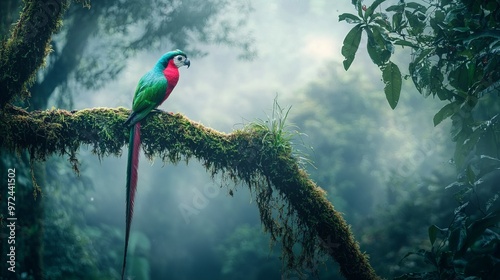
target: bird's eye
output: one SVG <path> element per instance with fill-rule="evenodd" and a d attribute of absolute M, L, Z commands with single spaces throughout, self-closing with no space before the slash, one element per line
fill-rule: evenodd
<path fill-rule="evenodd" d="M 177 61 L 182 61 L 183 59 L 182 55 L 181 57 L 180 55 L 177 59 L 179 60 Z"/>

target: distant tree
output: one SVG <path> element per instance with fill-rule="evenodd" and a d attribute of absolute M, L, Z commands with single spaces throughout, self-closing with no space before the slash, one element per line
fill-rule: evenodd
<path fill-rule="evenodd" d="M 239 49 L 241 58 L 250 59 L 256 55 L 251 32 L 245 29 L 247 18 L 252 9 L 249 2 L 238 2 L 223 0 L 190 0 L 184 1 L 166 0 L 144 1 L 120 1 L 105 0 L 92 2 L 88 9 L 73 5 L 65 16 L 65 25 L 52 44 L 54 51 L 49 55 L 47 67 L 40 72 L 40 77 L 30 90 L 38 93 L 30 100 L 31 108 L 45 108 L 48 100 L 58 88 L 66 92 L 60 96 L 66 103 L 71 102 L 71 95 L 68 95 L 68 83 L 73 82 L 86 88 L 96 89 L 113 79 L 124 69 L 128 58 L 132 57 L 138 52 L 144 50 L 159 49 L 168 50 L 176 48 L 183 49 L 191 55 L 203 55 L 207 52 L 196 47 L 199 43 L 228 45 Z"/>
<path fill-rule="evenodd" d="M 328 197 L 350 224 L 362 247 L 370 256 L 370 262 L 380 276 L 388 279 L 415 270 L 415 259 L 402 263 L 398 263 L 408 251 L 427 243 L 426 232 L 421 230 L 431 223 L 442 224 L 449 222 L 450 215 L 448 211 L 455 203 L 454 199 L 443 195 L 446 190 L 436 188 L 436 181 L 445 185 L 453 178 L 453 166 L 446 163 L 452 148 L 448 146 L 447 127 L 434 128 L 431 135 L 428 129 L 433 127 L 429 118 L 441 105 L 424 101 L 417 94 L 404 97 L 405 102 L 399 105 L 396 112 L 389 112 L 384 96 L 378 93 L 377 85 L 366 82 L 372 73 L 352 73 L 346 76 L 334 61 L 322 69 L 323 75 L 293 96 L 292 122 L 306 135 L 302 140 L 313 147 L 313 151 L 305 149 L 316 168 L 309 168 L 311 177 L 328 192 Z M 320 279 L 335 279 L 334 270 L 320 273 Z M 424 269 L 424 262 L 420 261 L 417 266 Z"/>

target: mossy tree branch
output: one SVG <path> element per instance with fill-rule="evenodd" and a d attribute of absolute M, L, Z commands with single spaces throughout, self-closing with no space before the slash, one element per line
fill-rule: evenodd
<path fill-rule="evenodd" d="M 340 265 L 342 274 L 348 279 L 378 279 L 365 256 L 360 250 L 346 222 L 326 198 L 323 191 L 312 182 L 300 167 L 289 144 L 278 147 L 268 140 L 273 132 L 258 126 L 249 125 L 242 129 L 229 134 L 219 132 L 192 121 L 179 114 L 157 113 L 144 120 L 141 130 L 142 146 L 147 157 L 160 157 L 163 161 L 174 163 L 192 158 L 200 160 L 211 174 L 220 174 L 237 182 L 244 181 L 256 194 L 262 222 L 273 239 L 281 239 L 288 267 L 292 267 L 301 261 L 309 263 L 318 248 L 335 259 Z M 80 146 L 89 144 L 94 153 L 101 157 L 120 154 L 128 139 L 129 129 L 122 124 L 131 111 L 124 109 L 97 108 L 78 111 L 51 110 L 28 112 L 8 105 L 0 116 L 0 146 L 16 151 L 28 150 L 34 159 L 43 160 L 52 154 L 69 155 L 73 162 Z M 299 261 L 293 257 L 292 246 L 297 242 L 301 242 L 304 255 Z M 289 207 L 272 208 L 271 204 L 273 195 Z M 296 219 L 292 226 L 289 221 L 293 215 Z M 285 215 L 279 209 L 287 209 Z"/>
<path fill-rule="evenodd" d="M 285 263 L 290 269 L 304 264 L 311 265 L 319 250 L 331 256 L 340 264 L 342 274 L 348 279 L 378 279 L 365 256 L 360 250 L 346 222 L 327 200 L 322 190 L 313 183 L 299 166 L 289 142 L 277 144 L 269 140 L 275 138 L 277 132 L 258 125 L 251 125 L 230 134 L 221 133 L 189 120 L 181 115 L 169 115 L 165 113 L 152 116 L 144 121 L 141 129 L 143 150 L 148 157 L 160 157 L 163 161 L 174 163 L 192 158 L 200 160 L 212 175 L 219 173 L 236 182 L 243 181 L 255 192 L 263 226 L 270 233 L 273 240 L 281 239 Z M 71 112 L 62 110 L 50 110 L 29 112 L 7 104 L 16 96 L 27 96 L 27 85 L 34 79 L 36 71 L 41 67 L 50 50 L 49 43 L 53 32 L 60 26 L 62 15 L 68 6 L 70 0 L 25 0 L 21 16 L 7 41 L 2 42 L 0 53 L 0 132 L 0 147 L 19 152 L 28 150 L 33 160 L 44 160 L 52 154 L 67 155 L 77 171 L 76 153 L 82 145 L 90 145 L 94 153 L 101 157 L 120 154 L 128 139 L 129 130 L 122 124 L 131 111 L 126 109 L 97 108 Z M 302 245 L 302 252 L 298 259 L 294 258 L 293 246 L 297 241 Z"/>

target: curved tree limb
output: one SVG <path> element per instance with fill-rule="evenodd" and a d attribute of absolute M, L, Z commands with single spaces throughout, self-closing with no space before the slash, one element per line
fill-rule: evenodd
<path fill-rule="evenodd" d="M 255 191 L 263 225 L 270 233 L 273 240 L 282 239 L 284 259 L 290 269 L 304 264 L 312 265 L 318 248 L 335 259 L 340 265 L 341 273 L 348 279 L 378 279 L 365 256 L 360 250 L 346 222 L 326 198 L 323 191 L 311 181 L 293 156 L 290 143 L 286 141 L 276 142 L 278 132 L 259 125 L 251 125 L 230 134 L 221 133 L 194 122 L 180 115 L 169 115 L 163 112 L 144 121 L 142 128 L 142 146 L 147 157 L 159 156 L 165 162 L 176 163 L 193 157 L 201 161 L 212 174 L 220 173 L 236 182 L 242 181 Z M 0 132 L 0 147 L 19 152 L 28 150 L 33 160 L 44 160 L 53 154 L 68 155 L 76 171 L 78 166 L 76 156 L 80 146 L 89 145 L 94 153 L 101 157 L 121 154 L 121 149 L 127 142 L 129 130 L 122 124 L 131 111 L 126 109 L 97 108 L 71 112 L 62 110 L 50 110 L 29 112 L 7 104 L 17 95 L 27 95 L 26 87 L 34 78 L 37 71 L 50 51 L 49 44 L 52 33 L 60 26 L 62 15 L 69 4 L 69 0 L 26 0 L 20 19 L 14 28 L 10 39 L 2 43 L 0 51 Z M 297 242 L 302 245 L 302 253 L 298 260 L 294 259 L 293 245 Z"/>
<path fill-rule="evenodd" d="M 292 154 L 290 143 L 278 146 L 267 140 L 274 137 L 273 131 L 250 125 L 229 134 L 219 132 L 192 121 L 179 114 L 158 113 L 151 116 L 144 121 L 142 128 L 142 147 L 147 157 L 160 157 L 163 161 L 175 163 L 195 157 L 202 162 L 208 171 L 213 174 L 220 173 L 236 182 L 243 181 L 256 192 L 262 222 L 273 238 L 281 238 L 285 255 L 288 259 L 288 267 L 294 267 L 293 253 L 291 248 L 296 241 L 300 241 L 306 254 L 303 260 L 308 263 L 318 248 L 335 259 L 340 265 L 342 274 L 348 279 L 378 279 L 370 265 L 366 255 L 361 252 L 346 222 L 326 198 L 323 191 L 312 182 Z M 52 110 L 28 112 L 15 107 L 7 106 L 0 115 L 0 146 L 16 151 L 29 150 L 33 159 L 42 160 L 53 154 L 68 154 L 74 161 L 76 153 L 81 145 L 90 145 L 94 153 L 101 157 L 121 154 L 121 149 L 127 142 L 129 130 L 123 124 L 130 111 L 123 108 L 99 108 L 76 111 Z M 287 205 L 286 218 L 276 214 L 277 209 L 270 206 L 274 190 L 281 202 Z M 296 233 L 287 221 L 291 216 L 296 217 Z"/>

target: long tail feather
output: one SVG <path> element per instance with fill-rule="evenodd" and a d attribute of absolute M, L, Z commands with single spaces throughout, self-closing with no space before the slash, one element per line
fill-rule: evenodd
<path fill-rule="evenodd" d="M 140 122 L 138 122 L 131 128 L 129 141 L 128 160 L 127 170 L 126 193 L 126 225 L 125 242 L 123 263 L 122 272 L 122 280 L 124 279 L 126 265 L 128 245 L 131 225 L 133 214 L 135 195 L 137 187 L 138 169 L 140 146 Z"/>

